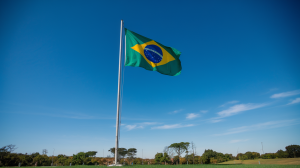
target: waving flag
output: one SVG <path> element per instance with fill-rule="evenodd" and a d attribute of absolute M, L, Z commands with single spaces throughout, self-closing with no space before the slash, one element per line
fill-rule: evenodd
<path fill-rule="evenodd" d="M 126 54 L 125 59 L 126 57 L 125 66 L 141 67 L 147 70 L 156 71 L 162 74 L 173 76 L 176 76 L 180 74 L 182 69 L 180 60 L 179 59 L 181 52 L 174 48 L 165 46 L 153 40 L 146 37 L 140 35 L 125 28 L 125 44 Z"/>

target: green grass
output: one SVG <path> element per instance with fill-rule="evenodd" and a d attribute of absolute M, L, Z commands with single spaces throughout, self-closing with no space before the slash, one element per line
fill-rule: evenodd
<path fill-rule="evenodd" d="M 125 168 L 300 168 L 300 165 L 243 165 L 237 165 L 239 164 L 233 165 L 212 165 L 208 164 L 210 165 L 132 165 L 122 166 Z M 97 168 L 101 167 L 103 168 L 108 166 L 91 166 L 85 165 L 83 166 L 73 166 L 70 168 Z M 69 166 L 53 166 L 53 168 L 66 168 Z M 43 168 L 38 166 L 38 167 L 35 168 Z M 50 168 L 52 166 L 46 166 Z M 33 168 L 34 166 L 30 167 Z M 113 167 L 116 168 L 118 167 Z"/>
<path fill-rule="evenodd" d="M 239 164 L 243 163 L 244 164 L 249 164 L 253 165 L 258 164 L 259 160 L 262 166 L 263 165 L 267 165 L 265 164 L 276 165 L 300 165 L 300 158 L 280 158 L 276 159 L 262 159 L 248 160 L 244 160 L 243 162 L 240 160 L 234 160 L 234 161 L 232 160 L 227 162 L 219 163 L 222 164 Z"/>

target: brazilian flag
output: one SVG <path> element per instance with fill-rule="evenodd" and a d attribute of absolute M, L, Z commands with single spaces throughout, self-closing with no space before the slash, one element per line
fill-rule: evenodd
<path fill-rule="evenodd" d="M 125 28 L 125 51 L 126 57 L 125 64 L 126 66 L 141 67 L 147 70 L 153 71 L 157 71 L 162 74 L 174 76 L 180 75 L 182 67 L 179 58 L 182 53 L 174 48 L 165 46 L 157 42 L 146 37 L 140 35 L 136 33 Z"/>

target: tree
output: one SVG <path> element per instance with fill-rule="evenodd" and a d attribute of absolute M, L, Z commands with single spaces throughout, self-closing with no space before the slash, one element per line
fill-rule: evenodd
<path fill-rule="evenodd" d="M 133 164 L 136 165 L 141 165 L 142 163 L 142 159 L 140 158 L 136 158 L 133 160 Z"/>
<path fill-rule="evenodd" d="M 217 163 L 217 159 L 216 159 L 213 157 L 211 157 L 209 161 L 211 163 L 216 164 Z"/>
<path fill-rule="evenodd" d="M 137 151 L 137 149 L 135 148 L 129 148 L 127 152 L 128 157 L 134 157 L 136 155 Z"/>
<path fill-rule="evenodd" d="M 91 162 L 92 158 L 91 157 L 87 157 L 83 159 L 83 163 L 86 165 L 93 165 L 92 160 Z"/>
<path fill-rule="evenodd" d="M 186 158 L 184 157 L 180 158 L 180 159 L 179 163 L 182 164 L 186 164 L 187 162 Z"/>
<path fill-rule="evenodd" d="M 137 152 L 137 149 L 135 148 L 129 148 L 127 151 L 127 156 L 129 157 L 127 157 L 130 162 L 134 159 L 135 159 L 135 156 Z"/>
<path fill-rule="evenodd" d="M 2 160 L 1 158 L 1 162 L 5 167 L 8 166 L 17 166 L 18 164 L 21 160 L 19 156 L 15 153 L 8 153 L 7 155 L 3 156 Z"/>
<path fill-rule="evenodd" d="M 244 160 L 248 160 L 248 159 L 247 155 L 240 155 L 239 158 L 239 160 L 241 160 L 242 164 Z"/>
<path fill-rule="evenodd" d="M 24 154 L 26 155 L 21 155 L 20 157 L 22 165 L 23 166 L 31 166 L 31 164 L 33 161 L 32 157 L 29 155 Z"/>
<path fill-rule="evenodd" d="M 167 153 L 165 153 L 164 152 L 163 157 L 160 158 L 160 162 L 164 162 L 166 166 L 166 162 L 170 162 L 170 159 Z"/>
<path fill-rule="evenodd" d="M 194 160 L 195 158 L 195 164 L 201 164 L 201 157 L 199 156 L 195 156 Z"/>
<path fill-rule="evenodd" d="M 173 164 L 176 164 L 180 162 L 178 161 L 180 161 L 178 156 L 174 156 L 173 159 Z"/>
<path fill-rule="evenodd" d="M 276 153 L 278 158 L 287 158 L 288 157 L 288 153 L 287 152 L 282 150 L 278 150 Z"/>
<path fill-rule="evenodd" d="M 7 146 L 3 146 L 5 147 L 0 148 L 0 154 L 1 158 L 0 159 L 4 159 L 2 158 L 9 153 L 8 148 L 7 150 Z"/>
<path fill-rule="evenodd" d="M 228 161 L 232 159 L 232 157 L 233 159 L 232 154 L 225 154 L 224 157 L 225 161 Z"/>
<path fill-rule="evenodd" d="M 38 164 L 38 166 L 49 166 L 51 163 L 51 161 L 47 155 L 37 155 L 33 160 L 34 164 L 36 161 Z"/>
<path fill-rule="evenodd" d="M 174 151 L 173 150 L 168 147 L 170 146 L 165 146 L 163 150 L 163 153 L 167 153 L 169 157 L 169 158 L 173 158 L 174 156 Z"/>
<path fill-rule="evenodd" d="M 40 155 L 37 151 L 36 153 L 32 153 L 31 156 L 33 158 L 34 158 L 39 155 Z"/>
<path fill-rule="evenodd" d="M 258 159 L 260 157 L 260 153 L 256 152 L 252 152 L 253 159 Z"/>
<path fill-rule="evenodd" d="M 186 146 L 186 152 L 185 150 L 186 156 L 185 157 L 188 164 L 188 160 L 189 152 L 190 144 L 189 144 L 187 145 Z"/>
<path fill-rule="evenodd" d="M 102 160 L 103 164 L 106 163 L 107 165 L 107 161 L 104 157 Z"/>
<path fill-rule="evenodd" d="M 245 154 L 242 154 L 247 156 L 247 159 L 256 159 L 260 157 L 260 154 L 256 152 L 251 152 L 250 151 L 246 152 Z"/>
<path fill-rule="evenodd" d="M 262 155 L 261 154 L 261 158 L 266 159 L 275 159 L 276 158 L 276 154 L 272 153 L 266 153 Z"/>
<path fill-rule="evenodd" d="M 179 143 L 174 143 L 169 146 L 169 148 L 173 149 L 178 155 L 179 159 L 180 159 L 181 154 L 185 152 L 187 150 L 190 143 L 188 142 L 181 142 Z"/>
<path fill-rule="evenodd" d="M 13 145 L 11 144 L 6 146 L 8 152 L 12 153 L 12 152 L 18 148 L 14 147 L 17 145 Z"/>
<path fill-rule="evenodd" d="M 194 164 L 195 157 L 196 151 L 196 146 L 192 141 L 191 144 L 191 148 L 192 152 L 193 164 Z"/>
<path fill-rule="evenodd" d="M 67 159 L 66 155 L 60 154 L 56 157 L 58 158 L 58 163 L 62 164 L 63 166 L 65 162 L 68 158 Z"/>
<path fill-rule="evenodd" d="M 103 165 L 103 159 L 99 158 L 96 158 L 96 157 L 92 159 L 93 164 L 98 163 L 96 164 Z"/>
<path fill-rule="evenodd" d="M 123 164 L 127 165 L 129 164 L 125 162 L 125 159 L 120 159 L 120 164 Z"/>
<path fill-rule="evenodd" d="M 119 153 L 118 158 L 119 161 L 119 155 L 120 155 L 124 158 L 126 156 L 127 152 L 128 152 L 126 148 L 118 148 L 118 155 Z M 114 157 L 115 155 L 115 147 L 111 148 L 109 148 L 111 149 L 107 151 L 110 151 L 113 155 Z"/>
<path fill-rule="evenodd" d="M 48 151 L 47 149 L 43 149 L 42 153 L 43 155 L 47 155 Z"/>
<path fill-rule="evenodd" d="M 288 152 L 288 157 L 293 158 L 300 157 L 300 146 L 298 145 L 290 145 L 285 147 L 286 149 L 287 154 Z"/>
<path fill-rule="evenodd" d="M 108 150 L 108 151 L 112 153 L 114 157 L 115 155 L 115 147 L 111 148 Z"/>
<path fill-rule="evenodd" d="M 97 151 L 90 151 L 86 152 L 87 157 L 95 157 L 97 153 Z"/>
<path fill-rule="evenodd" d="M 15 147 L 16 145 L 9 144 L 11 145 L 2 146 L 4 147 L 0 148 L 0 155 L 2 160 L 3 156 L 8 155 L 6 154 L 11 153 L 16 149 L 18 149 Z"/>
<path fill-rule="evenodd" d="M 204 164 L 209 164 L 211 160 L 211 158 L 216 158 L 217 154 L 218 153 L 210 149 L 206 150 L 205 150 L 201 157 Z"/>
<path fill-rule="evenodd" d="M 155 156 L 155 161 L 156 163 L 160 163 L 161 161 L 161 157 L 162 159 L 163 155 L 162 153 L 157 153 Z"/>
<path fill-rule="evenodd" d="M 254 157 L 252 153 L 252 152 L 249 151 L 244 154 L 246 155 L 248 159 L 254 159 Z"/>
<path fill-rule="evenodd" d="M 126 148 L 120 148 L 118 149 L 119 155 L 121 155 L 123 158 L 124 160 L 124 158 L 127 154 L 127 152 L 128 152 Z"/>
<path fill-rule="evenodd" d="M 85 162 L 84 161 L 87 156 L 84 152 L 81 152 L 77 153 L 77 155 L 74 155 L 73 153 L 72 163 L 74 163 L 76 165 L 83 165 L 81 164 Z"/>

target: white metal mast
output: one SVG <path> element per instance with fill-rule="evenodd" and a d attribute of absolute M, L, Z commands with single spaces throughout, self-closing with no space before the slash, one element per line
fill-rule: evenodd
<path fill-rule="evenodd" d="M 117 108 L 116 125 L 116 133 L 115 150 L 115 166 L 119 166 L 120 164 L 119 165 L 117 161 L 118 157 L 118 153 L 119 141 L 118 137 L 119 131 L 119 120 L 120 102 L 120 98 L 121 86 L 122 68 L 122 58 L 123 40 L 123 20 L 121 20 L 120 38 L 120 42 L 119 59 L 119 64 L 118 81 L 118 89 L 117 104 Z"/>

